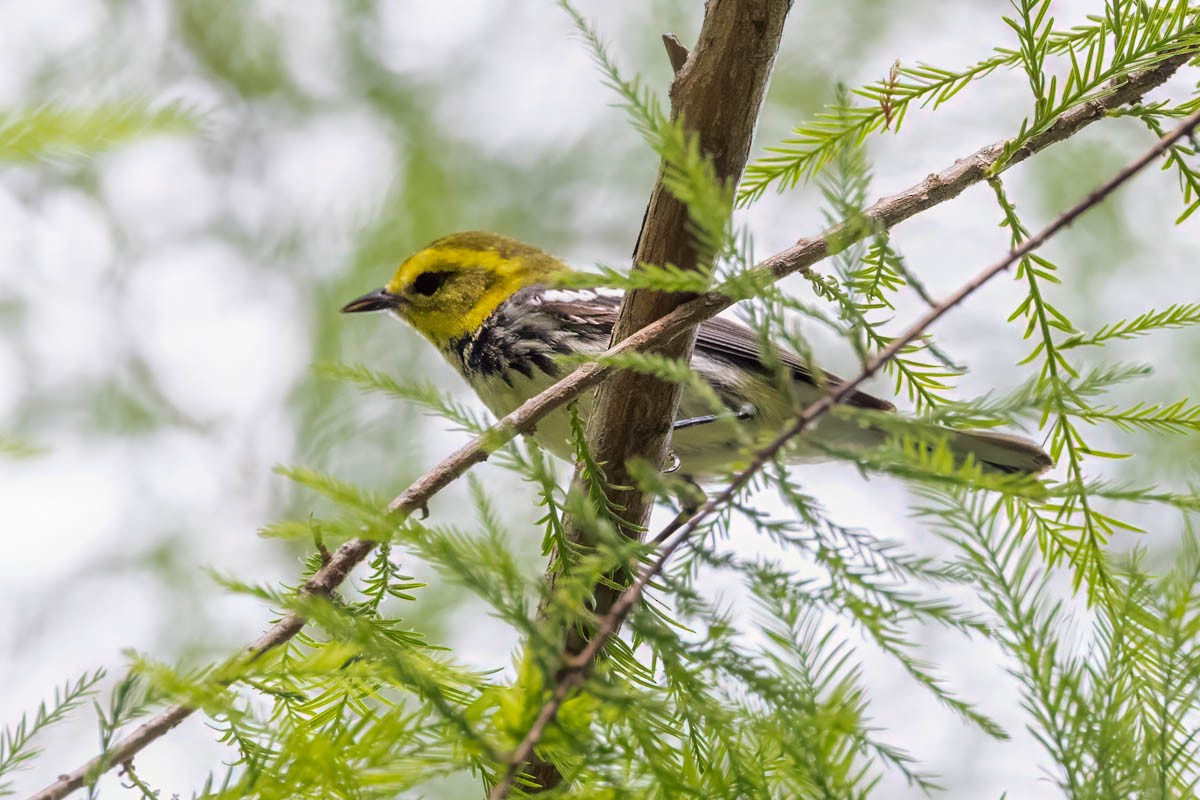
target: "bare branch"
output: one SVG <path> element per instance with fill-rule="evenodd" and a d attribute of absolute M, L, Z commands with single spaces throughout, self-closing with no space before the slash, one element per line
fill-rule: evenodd
<path fill-rule="evenodd" d="M 496 423 L 492 428 L 438 463 L 393 500 L 388 509 L 399 522 L 424 507 L 433 496 L 517 435 L 531 432 L 542 419 L 579 394 L 597 385 L 613 368 L 604 363 L 590 363 L 580 367 Z M 949 168 L 896 195 L 879 200 L 864 213 L 880 226 L 887 229 L 951 198 L 987 178 L 1003 148 L 1002 142 L 986 146 Z M 1132 74 L 1109 93 L 1063 114 L 1047 131 L 1034 138 L 1006 164 L 1005 168 L 1073 135 L 1123 105 L 1140 101 L 1145 94 L 1162 84 L 1196 53 L 1188 52 L 1173 56 L 1151 69 Z M 105 753 L 70 771 L 27 800 L 57 800 L 84 786 L 85 781 L 127 761 L 186 719 L 195 709 L 185 705 L 173 705 L 156 714 Z M 732 299 L 717 292 L 708 292 L 689 301 L 606 351 L 601 360 L 659 343 L 733 305 Z M 845 248 L 875 231 L 842 223 L 815 237 L 806 238 L 761 262 L 756 268 L 776 280 L 805 269 L 834 253 L 830 240 Z M 304 596 L 329 596 L 376 546 L 373 540 L 355 539 L 342 544 L 300 590 Z M 244 650 L 245 658 L 253 658 L 292 639 L 308 621 L 301 614 L 289 613 Z"/>
<path fill-rule="evenodd" d="M 681 526 L 674 523 L 658 537 L 663 543 L 655 560 L 642 569 L 635 581 L 616 600 L 608 612 L 599 620 L 594 634 L 584 649 L 577 653 L 564 652 L 562 668 L 558 670 L 551 698 L 543 705 L 526 735 L 510 757 L 508 769 L 489 795 L 489 800 L 503 800 L 507 797 L 521 766 L 532 757 L 537 744 L 572 689 L 580 684 L 603 645 L 615 634 L 643 594 L 647 585 L 660 573 L 672 555 L 711 514 L 734 497 L 761 469 L 778 455 L 788 442 L 846 398 L 949 311 L 962 303 L 979 288 L 1041 245 L 1110 195 L 1179 140 L 1190 135 L 1200 122 L 1200 111 L 1196 111 L 1138 158 L 1003 258 L 983 270 L 920 318 L 869 361 L 855 377 L 831 389 L 803 410 L 789 427 L 756 454 L 749 465 L 737 474 L 719 494 L 713 496 Z"/>

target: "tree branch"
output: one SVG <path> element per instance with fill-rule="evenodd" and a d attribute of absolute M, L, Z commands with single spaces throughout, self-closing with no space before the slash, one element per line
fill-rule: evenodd
<path fill-rule="evenodd" d="M 393 500 L 387 509 L 399 522 L 425 506 L 432 497 L 517 435 L 531 433 L 543 418 L 584 391 L 595 387 L 613 368 L 603 363 L 590 363 L 580 367 L 502 419 L 490 429 L 438 463 Z M 864 213 L 881 227 L 890 228 L 961 193 L 970 186 L 985 179 L 1001 153 L 1003 141 L 981 149 L 947 169 L 898 194 L 877 201 Z M 1132 74 L 1107 94 L 1063 114 L 1048 130 L 1033 139 L 1004 166 L 1010 166 L 1056 143 L 1065 140 L 1120 106 L 1140 101 L 1144 95 L 1167 80 L 1196 53 L 1188 52 L 1172 56 L 1151 69 Z M 105 753 L 62 775 L 50 785 L 29 796 L 29 800 L 57 800 L 84 786 L 85 781 L 127 761 L 186 719 L 196 709 L 181 704 L 168 707 L 150 718 Z M 730 298 L 715 291 L 696 297 L 606 351 L 600 360 L 661 343 L 734 304 Z M 811 266 L 834 253 L 830 240 L 845 248 L 875 232 L 843 222 L 816 237 L 806 238 L 761 262 L 755 269 L 776 280 Z M 374 540 L 355 539 L 342 544 L 300 590 L 302 596 L 330 596 L 351 572 L 376 547 Z M 242 651 L 249 660 L 292 639 L 308 621 L 292 611 Z"/>
<path fill-rule="evenodd" d="M 767 464 L 777 457 L 786 444 L 851 394 L 949 311 L 962 303 L 983 285 L 1041 246 L 1053 236 L 1110 195 L 1179 140 L 1190 135 L 1200 123 L 1200 111 L 1196 111 L 1142 155 L 1003 258 L 983 270 L 948 297 L 933 307 L 869 361 L 855 377 L 831 389 L 803 410 L 788 427 L 766 446 L 757 452 L 749 465 L 737 474 L 720 493 L 712 497 L 682 525 L 673 524 L 656 538 L 663 543 L 655 560 L 643 568 L 632 584 L 616 599 L 608 613 L 600 618 L 593 636 L 578 654 L 565 649 L 550 699 L 543 705 L 526 735 L 509 758 L 509 767 L 489 795 L 489 800 L 504 800 L 508 795 L 522 764 L 531 758 L 537 744 L 571 690 L 582 682 L 603 645 L 614 635 L 642 596 L 646 587 L 662 570 L 669 559 L 713 512 L 729 501 Z"/>
<path fill-rule="evenodd" d="M 670 89 L 672 119 L 680 121 L 712 164 L 716 181 L 731 190 L 727 201 L 732 212 L 733 192 L 742 175 L 791 0 L 708 0 L 697 43 L 686 59 L 664 38 L 675 73 Z M 604 467 L 606 505 L 619 511 L 618 530 L 633 539 L 640 539 L 652 510 L 653 498 L 640 490 L 626 466 L 633 459 L 644 459 L 657 466 L 663 463 L 683 386 L 678 383 L 634 371 L 618 371 L 607 377 L 597 390 L 586 423 L 586 441 L 593 459 Z M 645 264 L 672 265 L 687 270 L 700 269 L 714 254 L 702 252 L 691 232 L 688 206 L 668 190 L 664 177 L 670 166 L 664 159 L 649 200 L 633 258 L 633 271 Z M 687 302 L 691 295 L 639 289 L 626 293 L 611 335 L 611 344 L 618 343 Z M 695 326 L 685 326 L 650 350 L 669 358 L 690 361 L 695 338 Z M 592 609 L 596 615 L 604 615 L 632 574 L 599 581 L 592 589 Z M 593 544 L 593 532 L 572 514 L 563 519 L 563 538 L 586 549 Z M 534 760 L 527 771 L 542 791 L 559 785 L 563 778 L 553 764 Z M 564 632 L 565 646 L 571 653 L 582 649 L 590 633 L 571 626 Z M 552 589 L 560 573 L 554 564 L 560 554 L 553 554 L 545 579 Z M 586 479 L 578 466 L 573 483 L 578 489 Z M 545 607 L 538 616 L 545 619 Z"/>
<path fill-rule="evenodd" d="M 778 279 L 799 271 L 854 244 L 881 229 L 889 229 L 919 213 L 956 197 L 966 189 L 1014 166 L 1052 145 L 1065 140 L 1124 105 L 1138 103 L 1148 92 L 1162 84 L 1197 53 L 1193 49 L 1171 55 L 1151 69 L 1116 78 L 1109 82 L 1107 92 L 1065 112 L 1043 131 L 1032 137 L 1001 165 L 1000 159 L 1009 140 L 1003 140 L 982 148 L 943 171 L 930 175 L 920 183 L 898 194 L 882 198 L 864 211 L 861 219 L 844 221 L 815 237 L 800 239 L 795 245 L 768 258 L 755 268 L 768 270 Z"/>

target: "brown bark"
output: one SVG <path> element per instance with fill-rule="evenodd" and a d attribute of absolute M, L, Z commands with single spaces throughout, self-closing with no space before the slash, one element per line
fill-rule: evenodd
<path fill-rule="evenodd" d="M 688 131 L 698 137 L 701 151 L 711 159 L 718 179 L 731 187 L 739 181 L 747 159 L 757 118 L 788 10 L 790 0 L 709 0 L 698 42 L 677 74 L 670 91 L 673 118 L 682 119 Z M 662 465 L 680 391 L 679 385 L 625 370 L 614 374 L 598 388 L 586 433 L 593 456 L 605 465 L 608 484 L 622 486 L 633 483 L 624 465 L 635 456 Z M 653 190 L 634 256 L 634 270 L 643 263 L 695 269 L 701 258 L 687 229 L 688 209 L 665 189 L 660 176 Z M 627 295 L 611 338 L 614 345 L 693 298 L 689 295 L 636 289 Z M 647 498 L 635 489 L 609 490 L 609 500 L 625 510 L 623 516 L 632 531 L 646 523 L 651 508 Z M 694 337 L 693 327 L 678 334 L 655 351 L 675 358 L 690 358 Z M 568 528 L 581 538 L 583 532 Z"/>
<path fill-rule="evenodd" d="M 739 182 L 747 160 L 757 120 L 791 0 L 708 0 L 699 39 L 689 55 L 668 41 L 667 48 L 675 73 L 670 92 L 672 119 L 682 120 L 686 130 L 697 138 L 701 152 L 711 160 L 717 179 L 731 189 Z M 637 489 L 626 465 L 637 457 L 663 465 L 681 390 L 678 384 L 626 370 L 609 377 L 597 390 L 585 432 L 593 457 L 604 466 L 609 503 L 621 510 L 624 534 L 637 539 L 648 520 L 654 499 Z M 661 167 L 635 248 L 633 270 L 646 263 L 696 269 L 705 258 L 688 232 L 688 208 L 664 186 Z M 689 294 L 637 290 L 627 293 L 610 342 L 615 345 L 695 297 Z M 670 358 L 691 359 L 696 329 L 689 326 L 652 350 Z M 592 610 L 598 617 L 607 613 L 620 592 L 611 582 L 595 586 Z M 553 765 L 535 760 L 529 764 L 530 775 L 545 789 L 559 785 L 562 779 Z M 586 645 L 590 634 L 580 629 L 566 632 L 565 652 L 577 655 Z M 567 539 L 588 546 L 589 532 L 569 517 L 564 523 Z M 626 585 L 629 576 L 615 582 Z"/>

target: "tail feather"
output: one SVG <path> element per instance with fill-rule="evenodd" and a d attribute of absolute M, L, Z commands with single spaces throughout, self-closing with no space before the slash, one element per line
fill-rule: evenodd
<path fill-rule="evenodd" d="M 987 470 L 1008 474 L 1016 473 L 1039 474 L 1054 466 L 1053 460 L 1037 443 L 1021 437 L 998 433 L 979 431 L 956 431 L 950 441 L 950 447 L 956 456 L 963 458 L 970 456 Z"/>

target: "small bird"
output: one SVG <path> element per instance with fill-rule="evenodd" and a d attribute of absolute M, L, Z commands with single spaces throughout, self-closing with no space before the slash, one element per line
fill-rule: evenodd
<path fill-rule="evenodd" d="M 554 288 L 557 280 L 572 270 L 544 251 L 506 237 L 486 232 L 462 232 L 440 238 L 402 262 L 388 285 L 352 301 L 340 309 L 345 313 L 387 311 L 408 323 L 432 343 L 471 386 L 493 414 L 504 416 L 563 376 L 569 370 L 557 356 L 600 354 L 607 348 L 622 296 L 598 290 Z M 803 407 L 842 380 L 823 370 L 819 380 L 799 356 L 781 349 L 777 356 L 791 373 L 793 392 L 782 391 L 763 362 L 756 334 L 746 326 L 725 318 L 711 318 L 699 324 L 692 365 L 725 407 L 714 412 L 711 400 L 685 387 L 670 443 L 680 473 L 697 481 L 712 478 L 744 461 L 745 441 L 776 434 Z M 990 472 L 1038 474 L 1052 466 L 1052 460 L 1036 443 L 1016 436 L 976 431 L 958 431 L 936 427 L 957 459 L 971 458 Z M 888 433 L 858 420 L 826 416 L 788 456 L 796 461 L 828 459 L 828 450 L 860 450 L 885 443 Z M 566 460 L 573 459 L 568 412 L 560 408 L 542 421 L 534 435 L 540 445 Z M 874 411 L 895 411 L 892 403 L 855 390 L 844 404 Z M 586 414 L 589 397 L 580 397 L 581 411 Z"/>

